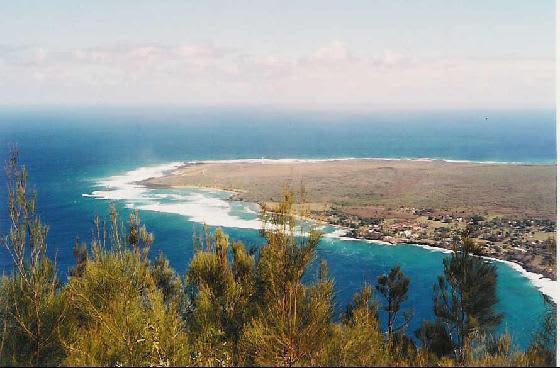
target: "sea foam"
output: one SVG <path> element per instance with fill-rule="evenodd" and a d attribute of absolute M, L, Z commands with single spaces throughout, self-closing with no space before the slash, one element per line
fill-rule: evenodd
<path fill-rule="evenodd" d="M 141 210 L 162 212 L 181 215 L 186 217 L 191 221 L 199 223 L 203 223 L 210 226 L 219 226 L 235 228 L 252 229 L 261 229 L 261 222 L 257 219 L 243 219 L 237 216 L 231 214 L 231 209 L 229 204 L 226 200 L 208 197 L 201 194 L 195 194 L 187 196 L 179 202 L 165 203 L 154 203 L 136 206 L 130 205 Z"/>
<path fill-rule="evenodd" d="M 150 178 L 159 177 L 164 175 L 185 164 L 181 162 L 173 162 L 171 163 L 156 166 L 142 167 L 129 171 L 122 175 L 112 176 L 108 178 L 100 180 L 96 183 L 98 187 L 102 187 L 105 189 L 93 191 L 91 194 L 82 194 L 82 196 L 110 200 L 142 200 L 151 199 L 145 196 L 150 192 L 150 189 L 142 185 L 136 183 Z"/>
<path fill-rule="evenodd" d="M 99 180 L 95 185 L 103 189 L 95 190 L 88 194 L 81 194 L 85 197 L 90 197 L 107 200 L 121 200 L 125 202 L 126 207 L 148 211 L 162 212 L 181 215 L 186 217 L 191 221 L 206 224 L 210 226 L 219 226 L 249 229 L 261 229 L 261 222 L 257 219 L 245 219 L 236 215 L 231 203 L 221 196 L 224 192 L 202 189 L 182 190 L 182 194 L 174 193 L 160 193 L 156 190 L 137 183 L 150 178 L 160 177 L 169 173 L 183 165 L 183 162 L 174 162 L 167 164 L 140 168 L 129 171 L 122 175 L 118 175 Z M 248 214 L 257 214 L 248 204 L 243 204 L 241 209 L 237 211 Z"/>
<path fill-rule="evenodd" d="M 213 160 L 198 160 L 186 162 L 189 164 L 202 164 L 206 163 L 221 164 L 251 163 L 274 164 L 313 163 L 347 161 L 401 161 L 424 162 L 440 162 L 466 164 L 504 165 L 551 165 L 556 162 L 538 162 L 506 161 L 491 161 L 464 160 L 440 158 L 396 157 L 392 158 L 382 157 L 350 157 L 328 158 L 315 158 L 311 159 L 293 158 L 283 158 L 275 159 L 262 157 L 264 158 L 245 158 L 235 159 Z"/>

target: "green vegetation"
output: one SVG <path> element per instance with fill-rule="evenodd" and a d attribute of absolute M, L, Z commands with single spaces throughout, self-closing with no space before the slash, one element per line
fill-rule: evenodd
<path fill-rule="evenodd" d="M 449 347 L 449 351 L 437 351 L 440 355 L 454 353 L 457 359 L 463 361 L 471 341 L 476 338 L 484 338 L 493 331 L 500 324 L 502 316 L 495 311 L 495 307 L 498 302 L 496 291 L 497 274 L 495 266 L 481 258 L 481 249 L 471 239 L 463 237 L 460 248 L 455 250 L 451 256 L 443 261 L 444 267 L 444 275 L 438 277 L 438 283 L 434 287 L 434 313 L 436 317 L 435 327 L 443 331 L 437 335 L 450 341 L 428 342 L 427 346 L 433 345 Z M 419 331 L 419 335 L 426 336 L 430 335 Z"/>
<path fill-rule="evenodd" d="M 418 346 L 403 333 L 412 315 L 410 311 L 400 312 L 411 281 L 396 265 L 387 275 L 379 276 L 376 288 L 366 284 L 355 295 L 352 303 L 341 316 L 334 316 L 333 280 L 329 278 L 327 265 L 323 262 L 312 282 L 303 282 L 302 278 L 316 258 L 316 251 L 321 235 L 310 223 L 298 220 L 305 214 L 292 193 L 286 191 L 280 204 L 273 208 L 264 208 L 262 213 L 264 246 L 256 252 L 249 252 L 241 243 L 233 242 L 219 229 L 212 234 L 207 230 L 194 239 L 195 254 L 183 280 L 161 254 L 153 261 L 148 256 L 154 237 L 141 222 L 138 213 L 133 213 L 124 225 L 113 208 L 108 222 L 96 219 L 91 243 L 86 245 L 77 240 L 75 248 L 76 266 L 70 270 L 68 282 L 63 285 L 57 280 L 56 266 L 46 255 L 46 228 L 36 215 L 34 194 L 28 192 L 26 170 L 19 167 L 15 152 L 8 163 L 9 217 L 12 226 L 1 242 L 13 258 L 13 273 L 2 276 L 0 288 L 0 312 L 2 319 L 0 335 L 0 365 L 112 365 L 155 366 L 183 365 L 202 366 L 301 366 L 444 366 L 457 365 L 508 366 L 555 365 L 555 308 L 553 304 L 530 348 L 525 352 L 513 350 L 508 336 L 493 336 L 501 318 L 496 312 L 496 273 L 494 267 L 479 257 L 472 242 L 464 237 L 461 247 L 444 261 L 444 272 L 434 287 L 435 321 L 425 323 L 417 332 Z M 380 325 L 379 313 L 387 313 L 386 332 Z M 379 303 L 373 293 L 376 289 L 381 297 Z"/>
<path fill-rule="evenodd" d="M 396 319 L 402 303 L 406 301 L 410 279 L 404 276 L 399 266 L 395 266 L 390 271 L 388 275 L 384 275 L 378 276 L 376 289 L 386 302 L 386 304 L 383 309 L 387 312 L 388 316 L 387 321 L 387 334 L 392 336 Z M 406 314 L 402 325 L 395 330 L 400 331 L 407 325 L 410 318 L 410 314 Z"/>

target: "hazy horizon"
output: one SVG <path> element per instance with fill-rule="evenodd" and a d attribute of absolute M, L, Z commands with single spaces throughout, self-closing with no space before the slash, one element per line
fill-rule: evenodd
<path fill-rule="evenodd" d="M 555 1 L 508 1 L 456 3 L 434 0 L 417 3 L 398 1 L 358 1 L 350 4 L 340 1 L 311 1 L 304 4 L 267 1 L 256 3 L 234 3 L 219 1 L 196 3 L 173 1 L 152 3 L 131 1 L 75 3 L 60 0 L 47 3 L 33 1 L 5 4 L 0 19 L 0 33 L 10 36 L 0 42 L 0 99 L 3 105 L 15 106 L 38 105 L 112 105 L 219 106 L 236 107 L 257 106 L 312 109 L 422 110 L 443 109 L 553 109 L 555 101 Z"/>

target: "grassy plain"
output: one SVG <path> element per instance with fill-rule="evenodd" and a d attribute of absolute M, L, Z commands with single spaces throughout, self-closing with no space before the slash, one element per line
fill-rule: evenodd
<path fill-rule="evenodd" d="M 272 162 L 206 163 L 185 165 L 169 175 L 148 180 L 143 183 L 152 186 L 181 187 L 207 187 L 235 191 L 234 199 L 258 202 L 276 202 L 283 187 L 288 185 L 297 190 L 302 184 L 305 188 L 308 202 L 317 210 L 333 208 L 362 217 L 380 217 L 391 218 L 404 216 L 403 208 L 429 208 L 446 213 L 496 215 L 543 218 L 555 220 L 556 206 L 556 167 L 552 165 L 525 165 L 458 163 L 438 161 L 379 160 L 343 160 L 337 161 L 303 162 Z"/>

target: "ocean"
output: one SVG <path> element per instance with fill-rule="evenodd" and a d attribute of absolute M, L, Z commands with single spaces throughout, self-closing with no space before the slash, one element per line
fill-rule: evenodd
<path fill-rule="evenodd" d="M 127 211 L 139 208 L 142 219 L 156 236 L 151 256 L 163 252 L 180 274 L 184 274 L 193 255 L 192 242 L 193 229 L 205 222 L 213 227 L 220 226 L 234 239 L 241 240 L 249 247 L 263 245 L 258 233 L 257 206 L 253 204 L 227 201 L 227 193 L 205 190 L 148 190 L 131 184 L 137 179 L 157 175 L 182 162 L 210 160 L 271 159 L 391 158 L 516 163 L 556 163 L 555 111 L 469 111 L 345 112 L 289 111 L 260 108 L 233 109 L 152 107 L 148 108 L 102 107 L 0 108 L 0 152 L 7 158 L 11 144 L 17 144 L 21 161 L 29 170 L 30 182 L 38 192 L 38 206 L 42 220 L 50 226 L 48 240 L 50 256 L 55 257 L 63 279 L 74 262 L 72 251 L 75 237 L 89 241 L 95 215 L 107 216 L 109 204 L 114 203 L 125 218 Z M 325 228 L 326 235 L 318 248 L 318 259 L 305 278 L 313 278 L 319 258 L 326 260 L 335 283 L 335 303 L 340 313 L 365 281 L 375 283 L 376 277 L 398 263 L 411 281 L 409 296 L 404 308 L 415 310 L 409 329 L 411 335 L 424 319 L 432 319 L 432 286 L 441 272 L 445 253 L 412 245 L 390 246 L 352 240 L 342 240 L 332 235 L 332 228 Z M 501 330 L 507 330 L 520 347 L 525 347 L 540 324 L 545 307 L 541 293 L 530 280 L 506 264 L 497 262 L 499 309 L 506 315 Z M 0 249 L 0 269 L 10 273 L 11 265 L 7 252 Z M 0 233 L 5 234 L 7 227 L 7 213 L 3 209 L 0 213 Z M 6 205 L 6 186 L 0 184 L 0 204 Z"/>

